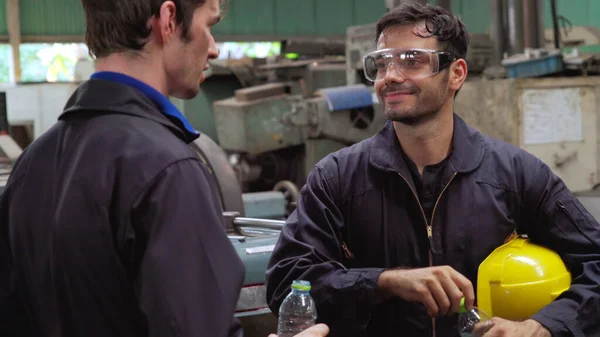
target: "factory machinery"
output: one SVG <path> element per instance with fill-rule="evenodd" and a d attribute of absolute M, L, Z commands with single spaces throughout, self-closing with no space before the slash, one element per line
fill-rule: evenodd
<path fill-rule="evenodd" d="M 298 193 L 312 167 L 327 154 L 370 137 L 379 131 L 385 122 L 383 113 L 371 86 L 361 82 L 362 72 L 354 71 L 351 80 L 345 59 L 345 44 L 325 41 L 286 41 L 282 55 L 293 53 L 301 57 L 291 60 L 283 57 L 273 63 L 253 66 L 246 72 L 241 72 L 239 67 L 229 67 L 245 86 L 234 92 L 233 96 L 212 102 L 217 143 L 225 153 L 243 192 L 248 211 L 254 216 L 274 216 L 267 208 L 281 197 L 276 194 L 266 194 L 262 191 L 281 191 L 285 196 L 285 203 L 292 206 Z"/>

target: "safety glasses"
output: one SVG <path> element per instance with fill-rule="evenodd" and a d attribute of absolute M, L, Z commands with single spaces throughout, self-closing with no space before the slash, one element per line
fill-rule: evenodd
<path fill-rule="evenodd" d="M 363 68 L 365 76 L 368 80 L 374 82 L 379 79 L 383 79 L 391 66 L 400 76 L 411 79 L 420 79 L 432 76 L 438 73 L 457 59 L 451 53 L 427 49 L 401 49 L 389 48 L 375 51 L 370 53 L 363 57 Z"/>

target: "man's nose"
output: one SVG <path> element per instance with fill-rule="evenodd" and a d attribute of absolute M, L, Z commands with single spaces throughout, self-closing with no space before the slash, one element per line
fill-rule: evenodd
<path fill-rule="evenodd" d="M 392 62 L 387 65 L 387 66 L 385 75 L 384 80 L 386 84 L 397 83 L 402 83 L 406 81 L 407 80 L 406 78 L 398 68 L 396 64 Z"/>
<path fill-rule="evenodd" d="M 212 36 L 211 39 L 209 46 L 208 55 L 208 60 L 217 59 L 219 55 L 219 49 L 218 49 L 214 39 Z"/>

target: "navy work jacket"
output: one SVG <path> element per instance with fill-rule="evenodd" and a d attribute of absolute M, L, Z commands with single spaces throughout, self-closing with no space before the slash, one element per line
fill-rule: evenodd
<path fill-rule="evenodd" d="M 549 305 L 532 317 L 550 330 L 554 337 L 600 336 L 600 225 L 544 163 L 524 150 L 485 136 L 470 127 L 454 114 L 453 149 L 442 174 L 443 189 L 434 212 L 429 235 L 428 226 L 419 205 L 412 180 L 391 122 L 373 137 L 327 156 L 314 167 L 301 191 L 295 212 L 289 217 L 274 251 L 267 270 L 267 298 L 271 309 L 276 313 L 294 279 L 309 280 L 312 284 L 312 295 L 316 302 L 319 320 L 331 326 L 331 337 L 352 336 L 391 337 L 458 336 L 457 316 L 430 318 L 422 305 L 395 298 L 379 304 L 376 300 L 377 279 L 386 268 L 412 268 L 447 265 L 469 278 L 476 288 L 478 265 L 514 231 L 527 234 L 533 241 L 558 251 L 574 276 L 571 288 Z"/>
<path fill-rule="evenodd" d="M 239 322 L 233 317 L 244 275 L 244 268 L 222 226 L 221 206 L 211 175 L 188 144 L 198 137 L 169 100 L 150 87 L 134 79 L 116 73 L 99 73 L 79 86 L 69 100 L 57 123 L 29 146 L 14 166 L 7 188 L 0 198 L 0 336 L 71 337 L 123 337 L 172 336 L 223 337 L 241 334 Z"/>

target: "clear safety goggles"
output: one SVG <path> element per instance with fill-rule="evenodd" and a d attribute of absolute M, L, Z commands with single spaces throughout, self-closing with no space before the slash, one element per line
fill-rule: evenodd
<path fill-rule="evenodd" d="M 363 57 L 363 68 L 365 76 L 368 80 L 374 82 L 385 77 L 390 67 L 393 67 L 396 72 L 401 76 L 411 79 L 420 79 L 435 75 L 448 66 L 457 59 L 453 55 L 447 52 L 425 49 L 396 49 L 390 48 L 375 51 L 368 54 Z"/>

